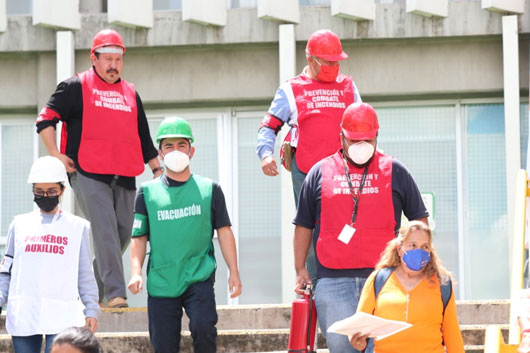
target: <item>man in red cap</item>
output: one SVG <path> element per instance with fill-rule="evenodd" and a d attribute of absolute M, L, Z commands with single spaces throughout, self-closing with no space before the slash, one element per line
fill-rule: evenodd
<path fill-rule="evenodd" d="M 404 165 L 397 160 L 376 150 L 379 125 L 375 110 L 367 103 L 353 103 L 345 110 L 340 126 L 341 148 L 334 154 L 315 164 L 309 172 L 302 186 L 295 219 L 294 252 L 297 276 L 296 293 L 302 293 L 306 285 L 311 284 L 311 279 L 305 265 L 306 257 L 312 240 L 316 252 L 318 281 L 315 290 L 315 299 L 320 327 L 325 335 L 330 353 L 355 352 L 346 336 L 326 332 L 330 325 L 354 314 L 365 280 L 372 271 L 388 241 L 395 237 L 400 226 L 402 211 L 409 220 L 420 220 L 427 223 L 428 214 L 415 181 Z"/>
<path fill-rule="evenodd" d="M 123 271 L 122 254 L 129 243 L 133 219 L 133 206 L 136 188 L 134 179 L 144 171 L 144 164 L 148 163 L 156 178 L 163 172 L 157 157 L 157 151 L 151 139 L 147 120 L 141 100 L 133 84 L 121 79 L 123 67 L 123 56 L 126 49 L 119 33 L 111 29 L 104 29 L 95 35 L 90 52 L 93 67 L 60 83 L 39 114 L 36 124 L 38 132 L 49 153 L 62 161 L 66 168 L 78 202 L 84 214 L 91 222 L 95 257 L 94 269 L 100 292 L 100 302 L 105 297 L 109 307 L 126 307 L 126 288 Z M 56 143 L 55 127 L 59 120 L 63 122 L 60 150 Z"/>
<path fill-rule="evenodd" d="M 347 59 L 348 55 L 343 52 L 341 42 L 338 36 L 330 30 L 320 30 L 313 33 L 308 40 L 306 48 L 307 65 L 301 74 L 283 83 L 278 89 L 269 109 L 260 126 L 258 134 L 257 154 L 261 161 L 261 167 L 264 174 L 270 176 L 275 176 L 279 174 L 278 167 L 273 155 L 276 135 L 285 122 L 291 127 L 287 139 L 287 148 L 293 151 L 290 166 L 292 177 L 295 200 L 297 204 L 301 185 L 309 169 L 319 160 L 334 153 L 340 146 L 338 137 L 340 121 L 343 113 L 347 106 L 354 102 L 361 102 L 361 97 L 351 77 L 339 73 L 340 61 Z"/>

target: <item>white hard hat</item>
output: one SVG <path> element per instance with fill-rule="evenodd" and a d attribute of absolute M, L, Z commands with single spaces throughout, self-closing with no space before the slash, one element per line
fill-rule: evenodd
<path fill-rule="evenodd" d="M 30 184 L 39 183 L 61 183 L 64 185 L 67 181 L 67 175 L 66 170 L 63 163 L 58 158 L 50 156 L 45 156 L 36 160 L 33 164 L 30 171 L 27 182 Z"/>

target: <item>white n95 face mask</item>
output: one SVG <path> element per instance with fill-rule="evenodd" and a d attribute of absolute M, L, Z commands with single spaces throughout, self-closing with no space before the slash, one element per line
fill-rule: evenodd
<path fill-rule="evenodd" d="M 362 165 L 369 161 L 373 155 L 375 150 L 375 146 L 365 141 L 361 141 L 353 144 L 348 147 L 348 154 L 349 156 L 355 164 Z"/>
<path fill-rule="evenodd" d="M 188 155 L 180 151 L 176 150 L 165 155 L 163 161 L 165 166 L 172 171 L 178 173 L 184 171 L 188 167 L 190 160 Z"/>

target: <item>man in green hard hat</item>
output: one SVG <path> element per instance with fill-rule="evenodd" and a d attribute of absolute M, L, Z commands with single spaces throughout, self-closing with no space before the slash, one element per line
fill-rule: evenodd
<path fill-rule="evenodd" d="M 217 318 L 213 283 L 214 284 L 216 264 L 212 239 L 216 229 L 222 253 L 230 273 L 228 283 L 232 298 L 239 296 L 241 292 L 241 283 L 238 270 L 236 247 L 223 193 L 219 185 L 210 179 L 191 173 L 189 162 L 195 152 L 191 127 L 185 119 L 178 117 L 167 117 L 159 126 L 156 141 L 159 145 L 159 155 L 165 166 L 164 174 L 159 178 L 143 183 L 136 193 L 131 249 L 131 279 L 128 287 L 134 295 L 143 289 L 142 268 L 146 253 L 146 243 L 150 242 L 150 254 L 147 281 L 149 332 L 154 351 L 168 353 L 179 351 L 182 311 L 183 307 L 190 319 L 190 326 L 195 352 L 216 352 Z"/>

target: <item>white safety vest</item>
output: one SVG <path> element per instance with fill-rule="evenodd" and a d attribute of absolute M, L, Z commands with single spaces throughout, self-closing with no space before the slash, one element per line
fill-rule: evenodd
<path fill-rule="evenodd" d="M 42 224 L 40 212 L 33 212 L 15 217 L 14 226 L 14 253 L 8 299 L 6 328 L 9 334 L 16 336 L 25 336 L 39 334 L 56 334 L 71 326 L 83 326 L 81 307 L 79 306 L 78 275 L 80 248 L 84 229 L 89 226 L 89 221 L 62 211 L 50 224 Z"/>

